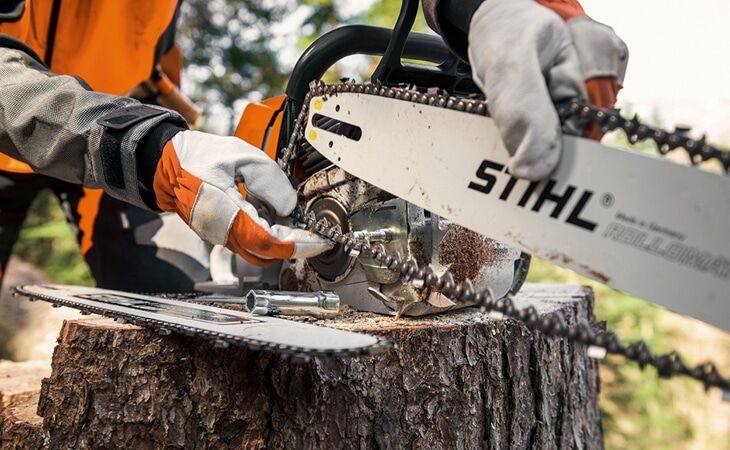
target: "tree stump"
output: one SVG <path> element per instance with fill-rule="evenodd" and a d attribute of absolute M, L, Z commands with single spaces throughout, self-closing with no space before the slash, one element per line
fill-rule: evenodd
<path fill-rule="evenodd" d="M 327 325 L 387 336 L 398 348 L 384 355 L 352 359 L 313 359 L 306 361 L 288 359 L 269 353 L 241 348 L 218 349 L 201 340 L 183 336 L 159 336 L 152 331 L 99 318 L 69 321 L 64 325 L 54 356 L 51 376 L 43 381 L 38 408 L 48 448 L 247 448 L 430 448 L 517 448 L 602 448 L 602 433 L 598 406 L 599 378 L 597 364 L 586 356 L 585 349 L 540 336 L 514 321 L 494 321 L 476 310 L 465 311 L 421 319 L 401 319 L 350 312 Z M 570 286 L 527 285 L 518 297 L 518 305 L 534 304 L 542 314 L 559 309 L 573 322 L 577 317 L 592 320 L 593 297 L 589 288 Z"/>
<path fill-rule="evenodd" d="M 0 362 L 0 450 L 6 450 L 20 448 L 37 449 L 43 446 L 42 418 L 36 414 L 42 378 L 50 374 L 50 367 L 44 362 L 19 362 Z"/>

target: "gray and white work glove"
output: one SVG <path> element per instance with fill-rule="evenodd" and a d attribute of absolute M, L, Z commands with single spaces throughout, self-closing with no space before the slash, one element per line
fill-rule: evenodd
<path fill-rule="evenodd" d="M 333 245 L 312 232 L 280 225 L 271 225 L 258 215 L 255 207 L 244 199 L 236 181 L 243 181 L 248 192 L 272 207 L 279 216 L 287 216 L 295 209 L 297 198 L 296 193 L 277 164 L 262 151 L 235 137 L 224 137 L 196 131 L 184 130 L 174 135 L 164 146 L 154 174 L 154 191 L 158 207 L 163 211 L 175 212 L 203 239 L 212 244 L 224 245 L 252 264 L 266 265 L 275 260 L 312 257 L 329 250 Z"/>
<path fill-rule="evenodd" d="M 469 58 L 475 81 L 487 96 L 490 114 L 499 128 L 503 140 L 511 156 L 507 167 L 514 176 L 537 181 L 548 176 L 558 164 L 562 148 L 562 131 L 560 122 L 554 105 L 567 100 L 594 98 L 592 85 L 598 86 L 602 98 L 611 98 L 611 104 L 622 84 L 628 58 L 628 52 L 625 45 L 610 28 L 577 14 L 566 22 L 557 13 L 533 0 L 485 0 L 472 17 L 469 32 Z M 599 99 L 597 107 L 613 106 Z M 614 87 L 612 95 L 608 95 L 609 85 Z"/>

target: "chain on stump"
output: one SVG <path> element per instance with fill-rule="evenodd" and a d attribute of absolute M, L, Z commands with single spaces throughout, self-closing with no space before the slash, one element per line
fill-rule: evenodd
<path fill-rule="evenodd" d="M 597 330 L 584 320 L 571 327 L 560 312 L 552 312 L 541 317 L 534 307 L 517 308 L 510 296 L 496 300 L 490 288 L 478 292 L 469 278 L 458 284 L 449 270 L 439 277 L 431 265 L 422 267 L 413 259 L 405 259 L 399 254 L 389 254 L 380 247 L 374 247 L 366 240 L 356 240 L 351 233 L 344 234 L 338 225 L 331 226 L 325 218 L 317 220 L 312 212 L 305 217 L 300 205 L 292 216 L 294 222 L 328 239 L 335 244 L 341 244 L 347 254 L 372 258 L 382 266 L 400 274 L 400 278 L 418 289 L 434 289 L 456 302 L 476 305 L 496 319 L 508 318 L 520 321 L 530 329 L 552 337 L 564 338 L 571 342 L 587 346 L 589 356 L 601 359 L 607 354 L 618 355 L 635 362 L 642 368 L 649 366 L 656 368 L 660 377 L 686 376 L 701 382 L 706 390 L 715 386 L 723 391 L 725 400 L 730 401 L 730 379 L 722 377 L 714 363 L 708 362 L 691 367 L 687 366 L 677 351 L 655 355 L 644 341 L 625 344 L 614 331 Z M 703 161 L 718 160 L 727 174 L 730 169 L 730 152 L 721 150 L 707 143 L 705 137 L 698 140 L 690 139 L 684 130 L 669 132 L 645 125 L 636 118 L 624 119 L 618 110 L 601 109 L 575 101 L 557 106 L 558 113 L 563 123 L 572 120 L 583 126 L 594 122 L 605 132 L 620 129 L 626 133 L 631 144 L 651 138 L 663 155 L 674 149 L 683 148 L 688 154 L 693 164 Z M 321 82 L 312 82 L 306 96 L 287 146 L 282 152 L 279 164 L 290 178 L 307 122 L 309 104 L 313 96 L 329 96 L 344 92 L 373 95 L 481 115 L 488 115 L 488 102 L 477 96 L 466 98 L 453 96 L 436 89 L 430 89 L 425 93 L 405 87 L 387 87 L 376 84 L 357 84 L 353 82 L 326 85 Z"/>

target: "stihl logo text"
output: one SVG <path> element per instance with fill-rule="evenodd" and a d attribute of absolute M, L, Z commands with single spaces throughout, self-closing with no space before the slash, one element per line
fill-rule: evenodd
<path fill-rule="evenodd" d="M 515 188 L 520 180 L 509 174 L 504 165 L 488 160 L 483 160 L 475 175 L 481 182 L 470 182 L 468 188 L 490 195 L 495 187 L 499 185 L 499 199 L 506 202 L 516 202 L 517 206 L 539 213 L 544 209 L 552 208 L 549 215 L 552 219 L 561 220 L 592 233 L 598 224 L 584 217 L 584 210 L 593 196 L 593 192 L 589 190 L 582 190 L 573 185 L 569 185 L 561 192 L 555 192 L 557 181 L 550 179 L 545 182 L 530 182 L 526 189 L 520 195 Z M 565 209 L 574 197 L 577 200 L 570 209 Z M 534 197 L 535 191 L 539 191 L 534 202 L 529 206 L 530 199 Z M 500 183 L 507 179 L 505 184 Z"/>

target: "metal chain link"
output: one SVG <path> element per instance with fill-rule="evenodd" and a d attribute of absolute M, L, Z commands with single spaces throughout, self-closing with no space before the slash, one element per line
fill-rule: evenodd
<path fill-rule="evenodd" d="M 642 141 L 649 140 L 653 141 L 661 155 L 665 155 L 672 150 L 681 149 L 685 151 L 693 165 L 706 161 L 714 160 L 719 162 L 726 174 L 730 171 L 730 151 L 720 149 L 708 143 L 704 135 L 699 139 L 694 139 L 688 136 L 688 130 L 680 128 L 670 132 L 646 125 L 640 121 L 637 115 L 630 119 L 623 118 L 619 109 L 602 109 L 576 101 L 571 101 L 557 107 L 558 115 L 563 123 L 569 120 L 574 120 L 581 126 L 592 123 L 597 124 L 603 133 L 615 130 L 623 130 L 631 144 L 635 144 Z"/>
<path fill-rule="evenodd" d="M 307 229 L 341 245 L 350 255 L 372 258 L 382 266 L 400 274 L 400 278 L 418 289 L 431 289 L 439 292 L 456 302 L 475 304 L 496 319 L 509 318 L 520 321 L 530 329 L 552 337 L 562 337 L 571 342 L 588 346 L 588 354 L 601 360 L 607 354 L 618 355 L 638 363 L 642 369 L 647 366 L 656 367 L 659 377 L 687 376 L 703 383 L 706 390 L 713 386 L 723 390 L 725 400 L 730 401 L 730 379 L 721 376 L 715 363 L 707 362 L 691 367 L 686 365 L 677 350 L 662 354 L 653 354 L 644 340 L 625 344 L 614 331 L 596 330 L 585 319 L 570 327 L 561 312 L 553 312 L 541 317 L 534 307 L 517 308 L 511 296 L 496 300 L 490 288 L 478 292 L 469 278 L 458 284 L 449 270 L 439 277 L 432 266 L 420 267 L 414 259 L 404 260 L 400 254 L 388 254 L 380 248 L 373 248 L 367 240 L 354 239 L 351 233 L 344 234 L 338 225 L 332 225 L 324 218 L 317 220 L 313 212 L 304 217 L 300 206 L 292 218 Z M 482 99 L 457 97 L 433 90 L 424 93 L 404 87 L 386 87 L 374 84 L 356 84 L 351 82 L 329 85 L 316 82 L 311 85 L 295 124 L 291 138 L 280 159 L 280 166 L 290 177 L 307 122 L 309 104 L 313 96 L 328 96 L 343 92 L 374 95 L 488 116 L 487 102 Z M 705 142 L 705 138 L 695 141 L 682 134 L 665 132 L 640 123 L 636 117 L 630 120 L 623 119 L 617 110 L 605 110 L 575 102 L 557 107 L 562 120 L 575 119 L 581 124 L 596 122 L 605 131 L 620 129 L 626 132 L 632 142 L 648 139 L 654 140 L 663 155 L 670 150 L 681 147 L 688 151 L 693 162 L 699 157 L 703 160 L 718 159 L 727 172 L 730 161 L 730 154 L 719 150 Z"/>

